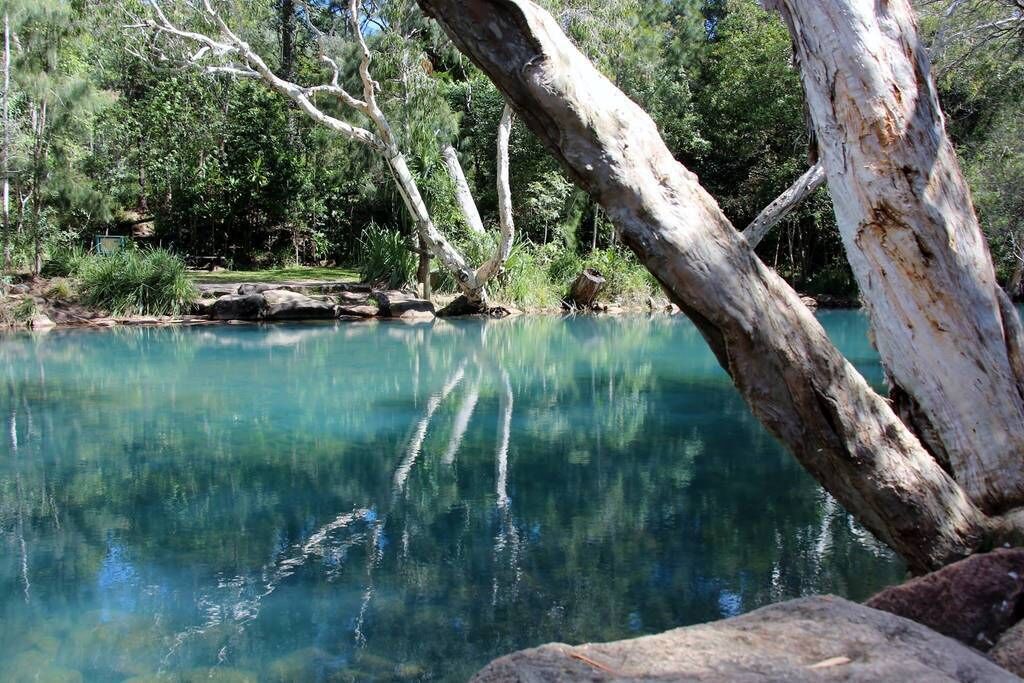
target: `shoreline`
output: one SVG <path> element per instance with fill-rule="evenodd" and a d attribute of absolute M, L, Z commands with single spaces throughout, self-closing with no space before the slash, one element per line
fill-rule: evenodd
<path fill-rule="evenodd" d="M 271 324 L 281 322 L 357 322 L 386 319 L 423 323 L 438 318 L 553 316 L 574 317 L 580 315 L 611 317 L 681 315 L 680 309 L 663 296 L 649 296 L 646 301 L 597 302 L 584 310 L 565 306 L 520 309 L 512 303 L 496 302 L 491 312 L 446 316 L 443 310 L 456 296 L 440 293 L 427 302 L 405 291 L 376 289 L 367 284 L 335 281 L 302 281 L 275 283 L 197 283 L 196 288 L 198 296 L 189 313 L 174 315 L 112 315 L 107 311 L 91 309 L 71 299 L 51 296 L 56 284 L 67 280 L 59 279 L 40 279 L 12 287 L 0 297 L 0 331 L 7 332 L 65 329 L 109 329 L 119 327 L 186 327 L 228 324 Z M 801 300 L 812 310 L 851 310 L 861 308 L 858 300 L 827 295 L 801 295 Z M 19 320 L 16 311 L 19 306 L 30 311 Z"/>

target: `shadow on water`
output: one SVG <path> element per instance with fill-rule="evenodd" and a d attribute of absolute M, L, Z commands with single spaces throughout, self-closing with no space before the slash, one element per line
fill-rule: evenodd
<path fill-rule="evenodd" d="M 267 680 L 463 679 L 495 655 L 544 642 L 615 639 L 736 614 L 773 601 L 815 592 L 835 592 L 858 600 L 903 576 L 902 566 L 820 489 L 753 419 L 693 327 L 683 319 L 528 319 L 410 326 L 384 323 L 119 330 L 12 336 L 0 341 L 4 451 L 0 458 L 0 656 L 9 674 L 119 681 L 147 675 L 162 680 Z M 874 382 L 881 377 L 858 313 L 828 313 L 822 319 L 839 344 Z"/>

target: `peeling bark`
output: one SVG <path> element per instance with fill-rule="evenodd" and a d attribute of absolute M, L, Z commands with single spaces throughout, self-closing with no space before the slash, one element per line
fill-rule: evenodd
<path fill-rule="evenodd" d="M 946 131 L 926 53 L 918 38 L 909 0 L 810 2 L 771 0 L 765 6 L 779 10 L 790 29 L 844 245 L 869 312 L 878 349 L 888 373 L 919 407 L 948 455 L 956 477 L 974 503 L 993 514 L 1024 504 L 1024 401 L 1018 389 L 1022 384 L 1019 327 L 1016 311 L 1000 310 L 1000 293 L 989 252 L 973 210 L 970 194 Z"/>
<path fill-rule="evenodd" d="M 756 248 L 766 235 L 808 197 L 821 186 L 825 183 L 826 175 L 823 167 L 820 162 L 814 165 L 777 198 L 764 208 L 758 216 L 744 229 L 743 234 L 752 248 Z"/>
<path fill-rule="evenodd" d="M 942 565 L 971 552 L 983 542 L 990 524 L 893 412 L 831 344 L 824 331 L 791 288 L 760 261 L 693 175 L 672 157 L 649 116 L 601 75 L 565 36 L 551 16 L 527 0 L 418 0 L 421 7 L 438 21 L 455 43 L 492 79 L 515 110 L 561 162 L 577 183 L 596 198 L 620 231 L 623 240 L 660 281 L 675 303 L 694 321 L 756 415 L 790 448 L 797 458 L 849 511 L 918 570 Z"/>

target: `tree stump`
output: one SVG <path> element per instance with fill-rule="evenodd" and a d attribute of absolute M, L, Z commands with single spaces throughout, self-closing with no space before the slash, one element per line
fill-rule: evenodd
<path fill-rule="evenodd" d="M 605 287 L 607 283 L 601 273 L 593 269 L 588 268 L 581 273 L 574 282 L 571 288 L 568 300 L 573 306 L 580 308 L 587 308 L 593 305 L 596 298 Z"/>

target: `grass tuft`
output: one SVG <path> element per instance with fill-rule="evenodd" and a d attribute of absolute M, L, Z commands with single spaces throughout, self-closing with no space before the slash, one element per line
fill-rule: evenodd
<path fill-rule="evenodd" d="M 187 273 L 184 262 L 178 257 L 162 249 L 144 250 L 127 249 L 108 256 L 89 256 L 82 261 L 79 270 L 81 299 L 86 305 L 106 310 L 116 315 L 177 315 L 186 310 L 196 296 L 196 290 Z"/>

